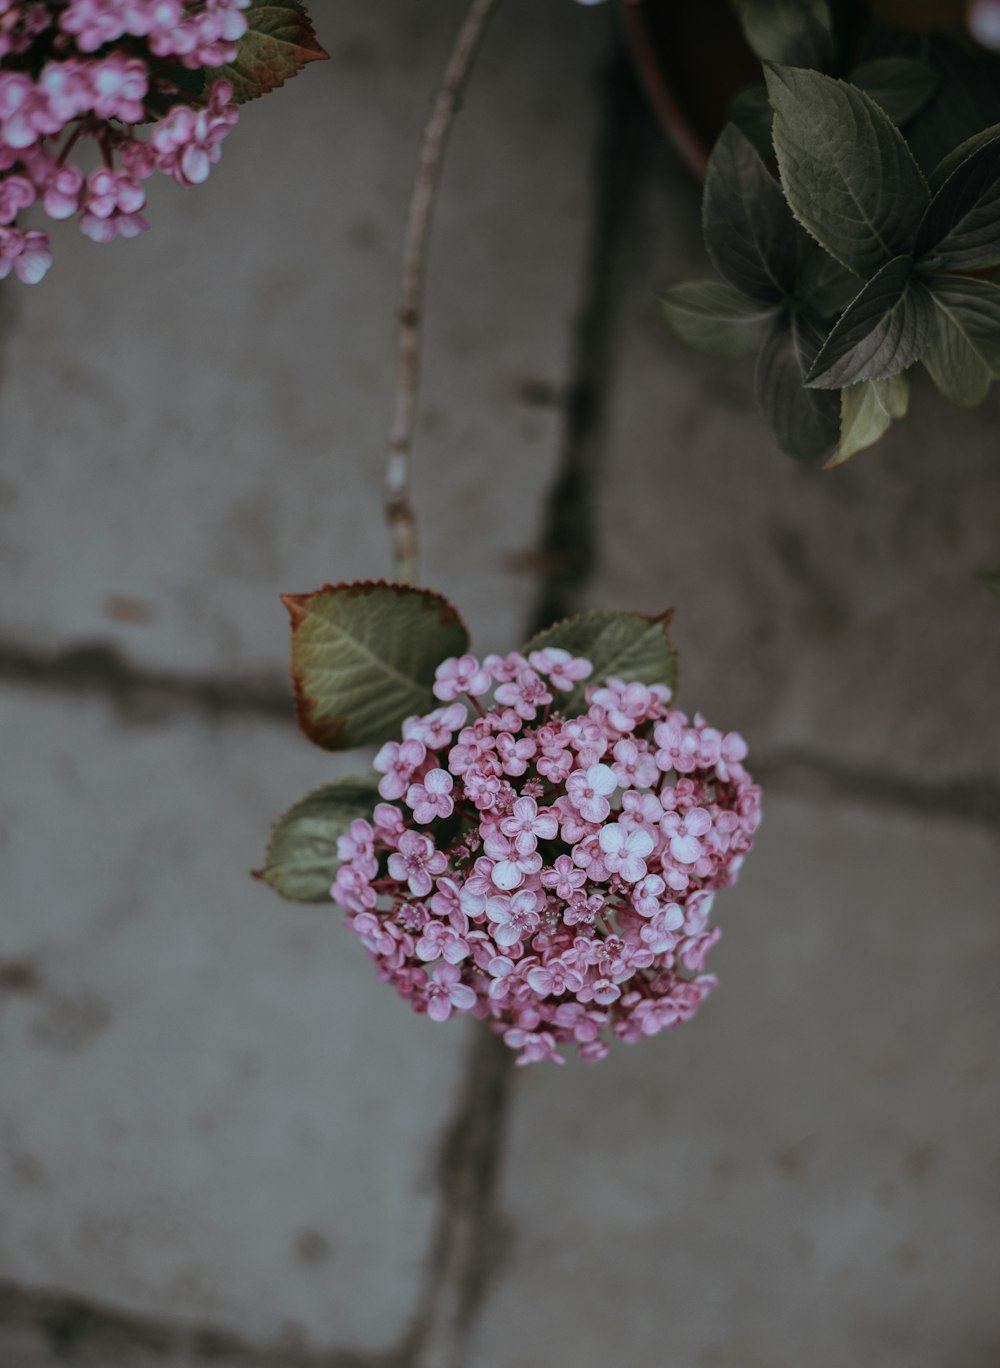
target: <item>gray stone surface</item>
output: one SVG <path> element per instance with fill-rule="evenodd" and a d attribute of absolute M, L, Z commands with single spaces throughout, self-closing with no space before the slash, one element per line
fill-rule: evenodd
<path fill-rule="evenodd" d="M 0 572 L 20 583 L 2 609 L 5 636 L 33 647 L 97 640 L 112 643 L 134 661 L 175 671 L 284 671 L 285 625 L 277 594 L 388 572 L 387 543 L 381 524 L 381 478 L 395 367 L 393 322 L 404 221 L 423 123 L 464 6 L 459 0 L 322 6 L 317 23 L 332 61 L 313 64 L 291 86 L 247 108 L 208 184 L 188 193 L 168 182 L 157 187 L 149 216 L 155 228 L 141 239 L 102 250 L 67 227 L 56 235 L 57 264 L 42 287 L 17 293 L 5 351 L 0 420 L 5 458 L 0 504 Z M 416 456 L 415 487 L 425 545 L 424 578 L 451 595 L 495 650 L 520 640 L 544 496 L 561 434 L 557 398 L 566 385 L 587 218 L 588 159 L 596 117 L 595 72 L 611 19 L 564 3 L 512 0 L 495 19 L 451 146 L 431 252 L 422 419 Z"/>
<path fill-rule="evenodd" d="M 996 900 L 1000 853 L 994 834 L 771 791 L 759 840 L 738 884 L 715 904 L 726 933 L 713 958 L 722 983 L 694 1023 L 613 1054 L 601 1065 L 517 1071 L 501 1204 L 510 1244 L 470 1360 L 478 1368 L 533 1368 L 541 1362 L 596 1368 L 612 1363 L 668 1363 L 693 1368 L 838 1368 L 849 1363 L 895 1368 L 989 1368 L 1000 1341 L 998 1221 L 1000 1170 L 995 1127 L 999 1090 Z"/>
<path fill-rule="evenodd" d="M 124 726 L 108 706 L 5 692 L 6 772 L 19 774 L 18 791 L 5 793 L 0 821 L 5 837 L 0 906 L 0 1051 L 0 1184 L 7 1195 L 0 1235 L 0 1279 L 92 1297 L 126 1309 L 222 1327 L 248 1340 L 384 1348 L 404 1333 L 421 1297 L 436 1209 L 435 1156 L 460 1083 L 467 1032 L 429 1029 L 381 984 L 333 905 L 289 905 L 249 877 L 279 807 L 335 772 L 357 768 L 357 757 L 326 758 L 280 724 L 189 720 Z"/>
<path fill-rule="evenodd" d="M 704 359 L 668 337 L 655 295 L 668 282 L 713 274 L 701 246 L 696 188 L 664 151 L 651 165 L 636 214 L 623 236 L 619 336 L 609 380 L 608 428 L 596 498 L 599 573 L 585 596 L 593 606 L 677 607 L 675 634 L 683 656 L 683 701 L 751 733 L 759 748 L 798 749 L 873 772 L 941 782 L 958 777 L 997 780 L 1000 756 L 994 701 L 1000 694 L 1000 634 L 996 629 L 997 604 L 973 579 L 974 572 L 1000 564 L 999 393 L 971 413 L 949 406 L 918 378 L 908 417 L 880 445 L 830 473 L 803 468 L 777 450 L 754 406 L 752 365 Z"/>

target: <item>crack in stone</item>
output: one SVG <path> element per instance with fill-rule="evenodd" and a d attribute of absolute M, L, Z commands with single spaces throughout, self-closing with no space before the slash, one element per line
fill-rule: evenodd
<path fill-rule="evenodd" d="M 644 103 L 625 49 L 619 40 L 604 70 L 602 116 L 593 158 L 589 240 L 586 248 L 581 305 L 576 325 L 561 456 L 548 498 L 542 536 L 541 558 L 545 569 L 531 620 L 536 631 L 573 611 L 580 593 L 594 572 L 598 554 L 595 481 L 601 458 L 616 332 L 624 291 L 617 286 L 628 261 L 621 249 L 641 185 L 652 161 L 657 132 Z"/>

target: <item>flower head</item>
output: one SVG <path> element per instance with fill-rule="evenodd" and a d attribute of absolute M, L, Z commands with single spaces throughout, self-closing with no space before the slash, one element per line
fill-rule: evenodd
<path fill-rule="evenodd" d="M 590 662 L 550 648 L 525 656 L 453 658 L 439 666 L 435 691 L 443 706 L 404 723 L 402 739 L 385 744 L 374 760 L 382 799 L 368 820 L 357 818 L 339 841 L 340 868 L 332 891 L 384 978 L 419 1011 L 440 1022 L 463 1012 L 486 1018 L 518 1054 L 518 1063 L 563 1060 L 560 1047 L 571 1046 L 588 1062 L 605 1056 L 609 1037 L 634 1042 L 689 1019 L 716 982 L 703 968 L 719 931 L 709 923 L 713 890 L 732 884 L 759 821 L 759 792 L 744 767 L 746 744 L 734 733 L 722 733 L 672 707 L 669 689 L 612 679 L 587 686 L 584 711 L 565 716 L 565 701 L 593 671 Z"/>

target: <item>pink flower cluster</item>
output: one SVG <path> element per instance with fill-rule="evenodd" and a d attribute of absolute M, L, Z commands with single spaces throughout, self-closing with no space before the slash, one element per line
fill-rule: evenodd
<path fill-rule="evenodd" d="M 574 1044 L 584 1060 L 597 1061 L 607 1053 L 606 1034 L 631 1043 L 690 1018 L 716 982 L 703 965 L 720 932 L 708 925 L 714 890 L 732 883 L 760 820 L 760 793 L 743 767 L 745 743 L 671 707 L 669 688 L 617 681 L 586 687 L 587 710 L 567 717 L 558 702 L 593 672 L 589 661 L 552 648 L 531 653 L 446 660 L 438 669 L 434 693 L 443 706 L 404 722 L 401 741 L 384 744 L 375 759 L 381 798 L 369 820 L 355 820 L 339 843 L 340 864 L 332 891 L 384 978 L 418 1011 L 443 1022 L 455 1011 L 491 1020 L 523 1064 L 542 1059 L 564 1062 L 558 1046 Z"/>
<path fill-rule="evenodd" d="M 216 79 L 202 100 L 192 101 L 180 93 L 184 72 L 216 68 L 235 59 L 237 41 L 247 29 L 246 0 L 0 0 L 0 279 L 13 272 L 25 283 L 39 282 L 52 263 L 48 233 L 19 225 L 19 215 L 37 204 L 50 219 L 61 220 L 79 214 L 81 230 L 98 243 L 135 235 L 150 226 L 142 213 L 146 196 L 142 182 L 158 170 L 186 186 L 204 181 L 238 115 L 229 82 Z M 97 146 L 102 164 L 88 173 L 72 160 L 89 142 Z M 155 118 L 165 107 L 143 142 L 133 126 Z"/>

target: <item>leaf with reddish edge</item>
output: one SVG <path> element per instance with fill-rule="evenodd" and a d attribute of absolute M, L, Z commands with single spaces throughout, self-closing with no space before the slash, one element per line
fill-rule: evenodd
<path fill-rule="evenodd" d="M 322 902 L 330 899 L 330 889 L 340 863 L 338 856 L 338 838 L 347 832 L 353 820 L 369 817 L 380 800 L 374 777 L 352 777 L 338 779 L 312 792 L 290 808 L 274 826 L 263 868 L 253 871 L 254 877 L 266 882 L 287 900 L 302 902 Z"/>
<path fill-rule="evenodd" d="M 304 6 L 296 0 L 277 0 L 277 4 L 254 1 L 245 12 L 249 27 L 238 43 L 235 61 L 212 71 L 213 79 L 224 78 L 232 83 L 235 102 L 244 103 L 278 88 L 311 61 L 327 59 L 329 55 L 317 41 L 311 20 Z"/>
<path fill-rule="evenodd" d="M 585 613 L 565 619 L 535 635 L 522 649 L 523 654 L 550 648 L 564 649 L 574 656 L 587 658 L 595 666 L 592 675 L 579 683 L 568 699 L 557 692 L 555 705 L 566 717 L 582 714 L 586 707 L 585 691 L 588 685 L 601 683 L 608 677 L 647 684 L 662 683 L 676 690 L 678 671 L 677 653 L 669 637 L 669 625 L 674 614 L 672 609 L 655 616 L 633 612 L 613 611 Z"/>
<path fill-rule="evenodd" d="M 432 689 L 437 665 L 445 658 L 465 653 L 469 635 L 455 608 L 444 597 L 431 591 L 393 583 L 365 581 L 328 586 L 309 594 L 281 596 L 292 621 L 292 677 L 298 723 L 308 738 L 325 749 L 339 750 L 395 738 L 405 717 L 431 710 L 435 705 Z"/>

